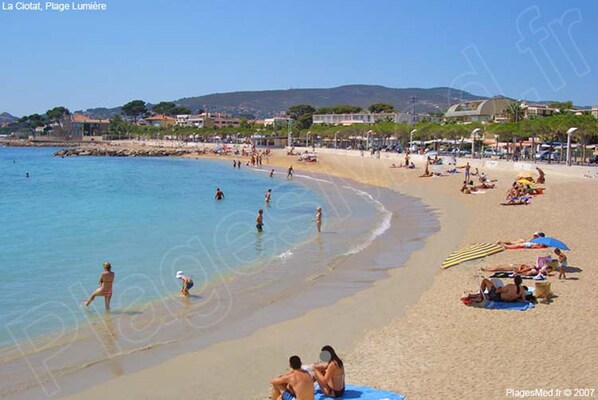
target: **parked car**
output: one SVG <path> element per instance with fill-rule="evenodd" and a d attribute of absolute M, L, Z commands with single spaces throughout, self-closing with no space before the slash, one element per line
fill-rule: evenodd
<path fill-rule="evenodd" d="M 549 157 L 551 152 L 549 151 L 551 150 L 543 150 L 535 154 L 535 159 L 538 160 L 548 160 Z"/>
<path fill-rule="evenodd" d="M 505 157 L 505 153 L 497 150 L 493 148 L 486 148 L 483 153 L 483 157 L 497 157 L 501 158 L 501 159 Z"/>

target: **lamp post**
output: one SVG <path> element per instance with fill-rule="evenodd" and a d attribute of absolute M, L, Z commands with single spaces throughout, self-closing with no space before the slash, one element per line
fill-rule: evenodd
<path fill-rule="evenodd" d="M 368 130 L 366 133 L 366 151 L 368 151 L 370 146 L 369 145 L 370 138 L 370 134 L 374 132 L 372 130 Z"/>
<path fill-rule="evenodd" d="M 475 128 L 472 132 L 472 158 L 475 158 L 475 143 L 476 135 L 480 130 L 480 128 Z"/>
<path fill-rule="evenodd" d="M 288 121 L 288 136 L 287 138 L 288 142 L 288 146 L 291 147 L 292 147 L 292 140 L 291 125 L 293 121 L 294 120 L 290 119 Z"/>
<path fill-rule="evenodd" d="M 413 135 L 417 130 L 418 129 L 413 129 L 412 131 L 411 129 L 410 136 L 410 140 L 408 148 L 409 148 L 409 151 L 411 151 L 411 148 L 413 144 Z"/>
<path fill-rule="evenodd" d="M 571 137 L 574 132 L 579 128 L 576 127 L 572 127 L 567 130 L 567 165 L 570 166 L 571 166 Z"/>
<path fill-rule="evenodd" d="M 340 131 L 336 131 L 334 135 L 335 150 L 336 149 L 338 148 L 337 141 L 337 135 L 339 132 Z"/>
<path fill-rule="evenodd" d="M 309 130 L 306 135 L 306 147 L 309 147 L 309 140 L 311 132 Z"/>

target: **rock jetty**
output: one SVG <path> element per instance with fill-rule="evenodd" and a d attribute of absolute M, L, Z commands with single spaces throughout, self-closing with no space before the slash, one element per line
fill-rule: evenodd
<path fill-rule="evenodd" d="M 155 148 L 139 149 L 129 148 L 85 147 L 78 147 L 74 148 L 64 149 L 54 152 L 54 156 L 59 157 L 86 156 L 126 157 L 162 157 L 179 156 L 197 153 L 197 151 L 187 150 L 189 149 L 165 148 Z"/>

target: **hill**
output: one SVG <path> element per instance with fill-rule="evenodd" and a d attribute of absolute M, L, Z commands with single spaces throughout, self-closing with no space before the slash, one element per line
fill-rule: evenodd
<path fill-rule="evenodd" d="M 0 114 L 0 124 L 13 122 L 14 121 L 18 119 L 18 118 L 6 112 Z"/>
<path fill-rule="evenodd" d="M 348 85 L 334 88 L 314 89 L 299 89 L 233 92 L 227 93 L 218 93 L 201 96 L 184 98 L 174 101 L 179 105 L 188 107 L 194 112 L 207 109 L 212 112 L 225 112 L 235 115 L 247 114 L 259 118 L 269 117 L 286 110 L 291 106 L 301 104 L 310 104 L 316 107 L 322 107 L 340 104 L 348 104 L 361 106 L 365 108 L 372 104 L 380 102 L 392 104 L 397 110 L 404 111 L 427 112 L 443 112 L 452 104 L 458 101 L 479 99 L 484 98 L 461 90 L 444 87 L 426 89 L 422 88 L 404 88 L 400 89 L 374 85 Z M 84 112 L 96 117 L 108 118 L 121 111 L 117 108 L 101 108 L 89 109 Z"/>

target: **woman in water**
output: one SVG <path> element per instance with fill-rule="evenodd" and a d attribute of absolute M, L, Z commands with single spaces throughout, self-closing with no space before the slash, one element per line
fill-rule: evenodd
<path fill-rule="evenodd" d="M 97 296 L 103 296 L 105 300 L 105 306 L 106 310 L 110 310 L 110 302 L 112 294 L 112 287 L 114 279 L 115 274 L 111 270 L 111 264 L 106 261 L 103 265 L 104 271 L 100 276 L 99 283 L 100 287 L 93 292 L 89 298 L 83 305 L 88 306 Z"/>

